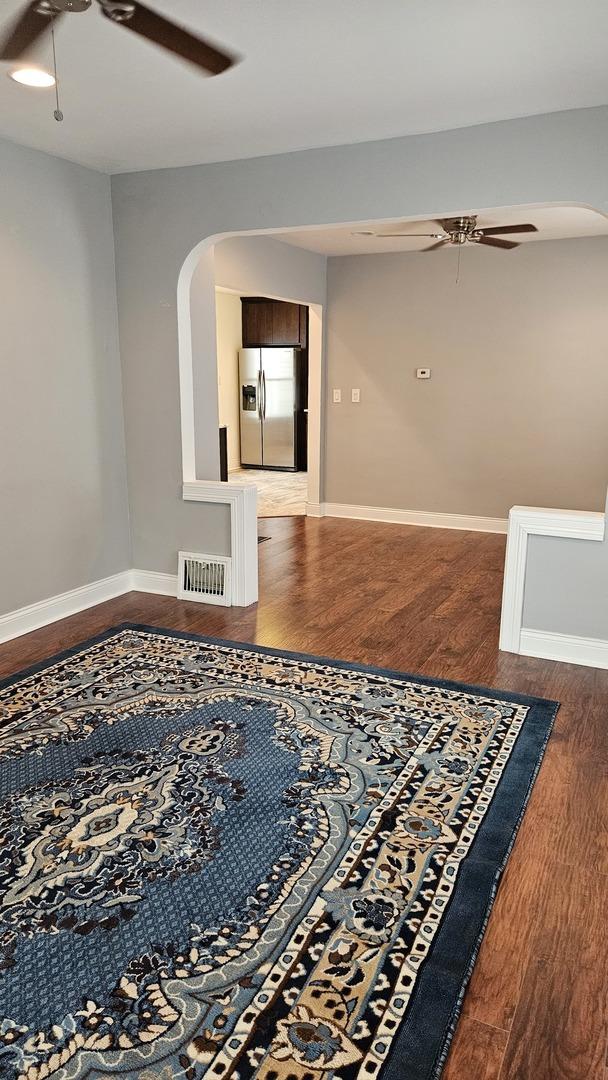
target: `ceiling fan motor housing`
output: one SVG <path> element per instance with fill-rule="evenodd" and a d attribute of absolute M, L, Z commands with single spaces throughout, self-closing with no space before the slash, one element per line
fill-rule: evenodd
<path fill-rule="evenodd" d="M 65 12 L 74 13 L 86 11 L 91 7 L 92 0 L 41 0 L 37 7 L 37 11 L 42 14 L 56 14 L 59 12 Z"/>
<path fill-rule="evenodd" d="M 481 235 L 476 229 L 477 220 L 476 216 L 469 216 L 445 221 L 446 232 L 450 243 L 458 245 L 462 245 L 468 242 L 474 242 L 478 240 Z"/>
<path fill-rule="evenodd" d="M 133 15 L 135 11 L 135 4 L 126 0 L 98 0 L 104 12 L 108 17 L 117 22 L 121 22 L 128 21 Z"/>

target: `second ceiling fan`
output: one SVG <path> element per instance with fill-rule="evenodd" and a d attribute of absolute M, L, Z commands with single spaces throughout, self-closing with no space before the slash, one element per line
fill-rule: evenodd
<path fill-rule="evenodd" d="M 437 250 L 447 245 L 479 244 L 507 250 L 520 246 L 517 241 L 503 239 L 503 235 L 537 232 L 537 226 L 527 223 L 481 228 L 477 227 L 477 214 L 453 218 L 437 219 L 436 224 L 440 226 L 442 232 L 423 233 L 362 231 L 352 234 L 374 238 L 399 238 L 403 239 L 424 237 L 437 241 L 422 250 L 427 251 Z"/>

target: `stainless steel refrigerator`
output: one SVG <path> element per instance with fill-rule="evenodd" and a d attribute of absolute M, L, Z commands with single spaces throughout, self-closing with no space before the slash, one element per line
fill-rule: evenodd
<path fill-rule="evenodd" d="M 239 353 L 241 465 L 249 466 L 296 469 L 295 417 L 297 402 L 297 367 L 299 350 L 294 348 L 269 347 L 265 348 L 244 348 Z"/>

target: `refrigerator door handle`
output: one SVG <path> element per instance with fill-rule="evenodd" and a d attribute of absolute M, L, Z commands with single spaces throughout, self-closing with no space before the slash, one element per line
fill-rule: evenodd
<path fill-rule="evenodd" d="M 262 419 L 266 420 L 266 379 L 264 370 L 262 370 L 262 376 L 261 374 L 262 382 Z"/>
<path fill-rule="evenodd" d="M 258 373 L 257 382 L 257 391 L 258 413 L 258 417 L 261 422 L 263 417 L 262 404 L 262 378 L 261 373 Z"/>

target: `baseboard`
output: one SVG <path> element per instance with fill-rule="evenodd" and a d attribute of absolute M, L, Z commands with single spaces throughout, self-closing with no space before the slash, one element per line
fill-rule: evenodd
<path fill-rule="evenodd" d="M 323 509 L 322 504 L 316 503 L 307 502 L 305 508 L 306 516 L 314 517 L 318 518 L 323 516 Z"/>
<path fill-rule="evenodd" d="M 177 596 L 177 575 L 168 573 L 140 570 L 135 569 L 131 571 L 131 590 L 175 597 Z"/>
<path fill-rule="evenodd" d="M 0 643 L 16 638 L 25 634 L 131 591 L 136 591 L 177 597 L 177 575 L 135 569 L 128 570 L 29 605 L 0 616 Z"/>
<path fill-rule="evenodd" d="M 130 591 L 132 587 L 131 578 L 132 571 L 128 570 L 29 605 L 0 616 L 0 642 L 7 641 L 111 599 Z"/>
<path fill-rule="evenodd" d="M 599 639 L 531 629 L 521 628 L 519 653 L 528 656 L 599 668 L 608 668 L 608 641 Z"/>
<path fill-rule="evenodd" d="M 383 508 L 331 503 L 321 503 L 320 514 L 311 516 L 325 516 L 400 524 L 406 524 L 427 527 L 496 533 L 507 533 L 507 519 L 418 511 L 404 510 L 393 508 Z"/>

